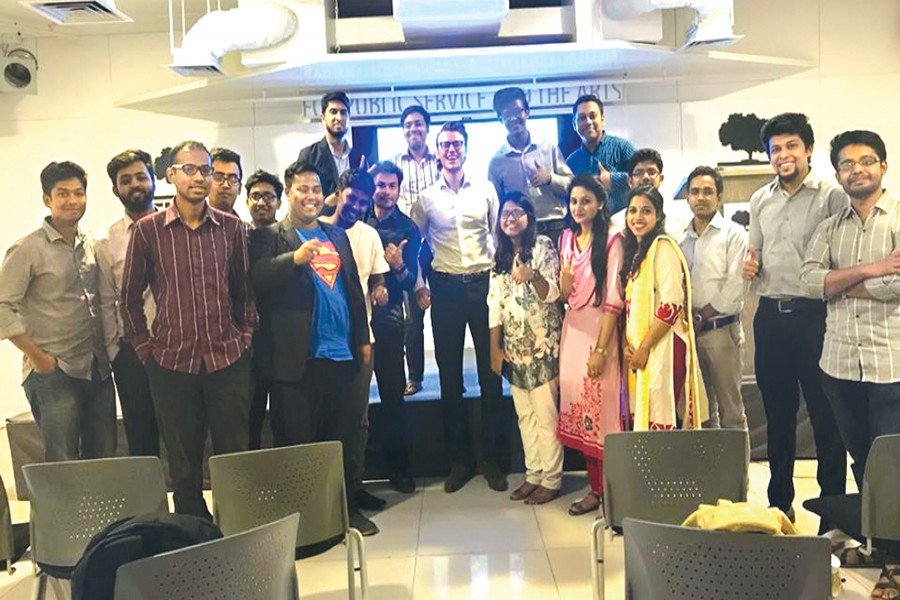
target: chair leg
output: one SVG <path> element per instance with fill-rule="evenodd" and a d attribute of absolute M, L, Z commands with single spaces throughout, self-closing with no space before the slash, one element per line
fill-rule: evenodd
<path fill-rule="evenodd" d="M 32 589 L 32 600 L 43 600 L 46 598 L 47 578 L 46 573 L 38 572 L 35 577 Z"/>
<path fill-rule="evenodd" d="M 591 564 L 592 574 L 593 596 L 596 600 L 604 600 L 605 592 L 604 553 L 604 544 L 605 538 L 604 533 L 606 525 L 605 521 L 602 517 L 596 519 L 592 525 L 591 534 Z"/>
<path fill-rule="evenodd" d="M 59 579 L 54 577 L 49 577 L 49 585 L 52 589 L 57 600 L 69 600 L 71 597 L 71 587 L 68 581 Z"/>
<path fill-rule="evenodd" d="M 353 529 L 348 529 L 345 540 L 347 552 L 346 564 L 347 568 L 349 600 L 355 600 L 355 587 L 354 552 L 353 548 L 356 542 L 355 538 L 352 534 Z"/>
<path fill-rule="evenodd" d="M 353 539 L 359 566 L 360 578 L 360 587 L 362 600 L 366 600 L 368 592 L 368 580 L 366 562 L 365 545 L 363 536 L 358 530 L 351 528 L 348 533 Z"/>

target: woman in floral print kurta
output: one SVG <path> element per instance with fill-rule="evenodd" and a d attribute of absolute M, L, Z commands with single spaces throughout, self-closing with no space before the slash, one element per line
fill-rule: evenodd
<path fill-rule="evenodd" d="M 505 376 L 510 382 L 525 453 L 526 481 L 512 493 L 511 500 L 524 500 L 529 504 L 544 504 L 557 496 L 561 485 L 563 454 L 561 445 L 556 437 L 558 385 L 558 354 L 562 313 L 557 302 L 558 292 L 559 258 L 548 237 L 536 236 L 536 221 L 533 206 L 522 193 L 511 193 L 504 197 L 501 205 L 494 266 L 491 276 L 488 300 L 491 335 L 491 361 L 494 371 Z"/>

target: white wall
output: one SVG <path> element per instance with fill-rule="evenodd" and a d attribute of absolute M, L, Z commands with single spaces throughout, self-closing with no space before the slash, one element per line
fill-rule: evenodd
<path fill-rule="evenodd" d="M 659 103 L 610 106 L 606 119 L 610 132 L 629 137 L 637 146 L 654 146 L 663 153 L 667 180 L 663 190 L 670 195 L 681 178 L 695 165 L 743 158 L 718 143 L 718 128 L 731 112 L 753 112 L 765 118 L 787 110 L 809 114 L 818 138 L 813 163 L 821 172 L 831 174 L 826 145 L 833 135 L 846 129 L 867 128 L 879 132 L 887 143 L 889 155 L 900 151 L 900 123 L 895 109 L 900 93 L 900 2 L 893 0 L 867 0 L 852 7 L 843 0 L 736 0 L 736 30 L 748 37 L 733 50 L 815 60 L 819 66 L 809 72 L 774 82 L 736 80 L 727 72 L 696 84 L 673 84 Z M 199 139 L 210 145 L 225 145 L 242 153 L 246 173 L 258 167 L 280 172 L 296 157 L 296 152 L 322 135 L 319 126 L 233 126 L 228 124 L 252 122 L 252 116 L 238 110 L 210 115 L 210 121 L 116 108 L 115 101 L 183 82 L 162 66 L 170 61 L 165 34 L 76 38 L 41 38 L 37 44 L 39 93 L 35 96 L 0 95 L 0 189 L 7 206 L 0 224 L 0 248 L 7 248 L 14 240 L 38 226 L 44 212 L 40 197 L 39 172 L 48 161 L 72 159 L 89 171 L 89 205 L 85 223 L 89 227 L 103 227 L 120 216 L 120 205 L 110 192 L 104 166 L 110 157 L 123 149 L 138 146 L 154 153 L 185 138 Z M 0 344 L 0 418 L 28 409 L 19 385 L 21 355 L 6 341 Z M 898 188 L 897 172 L 888 171 L 887 187 Z"/>

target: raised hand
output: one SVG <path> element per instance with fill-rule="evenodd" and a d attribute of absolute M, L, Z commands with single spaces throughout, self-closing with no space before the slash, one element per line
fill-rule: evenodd
<path fill-rule="evenodd" d="M 756 249 L 753 244 L 749 244 L 747 257 L 746 257 L 742 271 L 744 279 L 750 280 L 757 276 L 760 266 Z"/>
<path fill-rule="evenodd" d="M 602 185 L 606 191 L 610 191 L 612 184 L 611 172 L 604 168 L 603 165 L 598 163 L 598 172 L 597 177 Z"/>
<path fill-rule="evenodd" d="M 293 252 L 293 260 L 296 266 L 301 266 L 307 264 L 312 260 L 315 255 L 319 253 L 323 243 L 317 239 L 311 239 L 304 243 Z"/>
<path fill-rule="evenodd" d="M 365 169 L 366 165 L 366 156 L 362 155 L 360 159 L 359 167 L 357 168 L 361 169 Z"/>
<path fill-rule="evenodd" d="M 404 264 L 402 252 L 408 240 L 402 240 L 398 246 L 390 242 L 385 248 L 384 255 L 386 261 L 393 270 L 398 271 L 402 270 Z"/>
<path fill-rule="evenodd" d="M 518 252 L 514 257 L 514 262 L 511 274 L 513 281 L 517 283 L 526 283 L 532 281 L 534 277 L 534 272 L 528 263 L 521 263 Z"/>
<path fill-rule="evenodd" d="M 560 295 L 564 298 L 568 298 L 572 290 L 575 276 L 575 271 L 571 256 L 563 258 L 560 271 Z"/>

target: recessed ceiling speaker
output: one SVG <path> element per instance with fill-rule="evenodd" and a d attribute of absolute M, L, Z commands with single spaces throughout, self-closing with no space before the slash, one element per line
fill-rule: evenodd
<path fill-rule="evenodd" d="M 0 93 L 37 94 L 37 73 L 38 65 L 37 60 L 33 53 L 23 48 L 17 48 L 8 51 L 4 56 L 0 57 Z"/>

